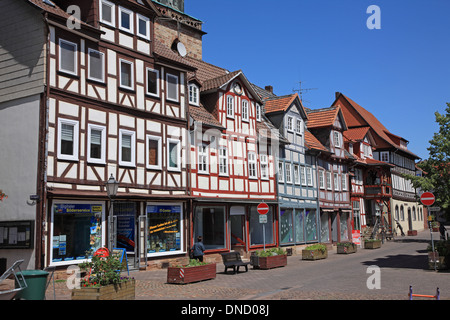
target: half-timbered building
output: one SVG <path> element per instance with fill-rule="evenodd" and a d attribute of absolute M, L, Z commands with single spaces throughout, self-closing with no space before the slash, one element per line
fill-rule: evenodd
<path fill-rule="evenodd" d="M 349 168 L 354 158 L 344 149 L 344 141 L 342 133 L 347 130 L 347 126 L 341 110 L 338 106 L 315 110 L 307 109 L 308 119 L 307 127 L 315 137 L 329 152 L 323 152 L 317 157 L 318 187 L 318 197 L 320 209 L 320 222 L 321 228 L 320 241 L 326 243 L 334 243 L 351 240 L 351 210 L 349 176 Z"/>

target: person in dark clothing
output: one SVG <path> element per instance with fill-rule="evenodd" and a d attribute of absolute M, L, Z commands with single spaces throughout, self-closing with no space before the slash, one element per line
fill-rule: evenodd
<path fill-rule="evenodd" d="M 202 242 L 202 238 L 203 237 L 199 236 L 196 243 L 195 242 L 192 248 L 191 247 L 193 259 L 196 259 L 200 261 L 201 262 L 203 262 L 203 259 L 205 248 Z"/>
<path fill-rule="evenodd" d="M 447 230 L 446 229 L 443 223 L 441 221 L 440 224 L 439 228 L 441 240 L 445 240 L 446 238 L 446 234 L 445 234 Z"/>

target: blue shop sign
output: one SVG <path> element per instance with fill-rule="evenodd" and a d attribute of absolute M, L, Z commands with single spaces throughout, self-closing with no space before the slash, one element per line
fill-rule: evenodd
<path fill-rule="evenodd" d="M 89 214 L 98 213 L 102 212 L 102 205 L 80 204 L 55 204 L 54 207 L 55 213 L 60 214 Z"/>
<path fill-rule="evenodd" d="M 181 212 L 181 206 L 179 205 L 172 206 L 170 205 L 148 205 L 147 208 L 147 213 L 150 214 L 162 214 L 166 213 L 167 214 L 173 214 L 175 213 L 180 214 Z"/>

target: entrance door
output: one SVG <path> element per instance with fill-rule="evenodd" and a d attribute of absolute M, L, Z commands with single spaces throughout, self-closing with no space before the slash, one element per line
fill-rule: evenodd
<path fill-rule="evenodd" d="M 413 230 L 413 225 L 411 212 L 411 208 L 408 208 L 408 224 L 409 230 Z"/>
<path fill-rule="evenodd" d="M 245 238 L 246 240 L 245 225 L 245 207 L 241 206 L 234 206 L 230 208 L 231 238 L 231 249 L 237 251 L 246 252 L 246 243 Z"/>
<path fill-rule="evenodd" d="M 114 202 L 114 214 L 116 226 L 116 242 L 115 247 L 118 248 L 125 249 L 127 254 L 127 259 L 129 266 L 133 268 L 137 265 L 136 242 L 136 203 L 132 202 Z"/>
<path fill-rule="evenodd" d="M 338 231 L 337 218 L 337 214 L 335 213 L 330 213 L 331 221 L 331 225 L 332 241 L 333 243 L 338 242 Z"/>

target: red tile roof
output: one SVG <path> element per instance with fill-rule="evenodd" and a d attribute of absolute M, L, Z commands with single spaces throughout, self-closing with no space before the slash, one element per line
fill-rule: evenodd
<path fill-rule="evenodd" d="M 307 130 L 305 130 L 305 146 L 309 149 L 316 150 L 329 153 L 330 151 L 320 143 L 320 142 L 312 133 Z"/>
<path fill-rule="evenodd" d="M 281 111 L 285 111 L 290 107 L 293 102 L 298 96 L 297 92 L 296 94 L 287 95 L 285 96 L 281 96 L 273 98 L 269 98 L 265 100 L 265 112 L 268 113 Z"/>
<path fill-rule="evenodd" d="M 329 107 L 331 108 L 317 109 L 315 110 L 307 109 L 308 119 L 307 127 L 310 129 L 315 128 L 321 128 L 333 126 L 339 113 L 340 109 L 339 107 Z"/>
<path fill-rule="evenodd" d="M 343 137 L 350 141 L 360 141 L 364 139 L 370 129 L 370 127 L 366 126 L 368 127 L 365 127 L 351 128 L 343 132 Z"/>

